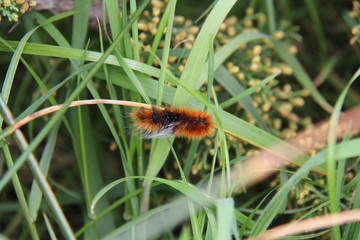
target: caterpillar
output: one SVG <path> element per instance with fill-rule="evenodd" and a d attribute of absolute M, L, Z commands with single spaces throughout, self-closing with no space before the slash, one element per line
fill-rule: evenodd
<path fill-rule="evenodd" d="M 149 109 L 143 107 L 133 110 L 130 114 L 134 122 L 136 128 L 144 133 L 144 138 L 148 139 L 166 137 L 173 135 L 177 137 L 184 137 L 190 139 L 200 139 L 211 135 L 215 125 L 210 114 L 204 111 L 191 109 L 183 107 L 178 108 L 174 107 L 167 107 L 163 109 L 157 106 L 153 106 Z"/>

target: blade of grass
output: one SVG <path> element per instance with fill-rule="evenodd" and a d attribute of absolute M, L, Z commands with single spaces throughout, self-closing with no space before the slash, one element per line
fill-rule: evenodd
<path fill-rule="evenodd" d="M 74 3 L 74 11 L 76 12 L 73 17 L 72 26 L 72 34 L 71 45 L 76 48 L 83 48 L 85 43 L 85 40 L 87 36 L 87 31 L 89 22 L 89 18 L 92 6 L 92 1 L 90 0 L 75 0 Z"/>
<path fill-rule="evenodd" d="M 165 27 L 170 25 L 171 29 L 167 29 L 167 33 L 171 36 L 172 32 L 172 28 L 173 20 L 169 19 L 172 14 L 173 16 L 173 14 L 175 10 L 176 0 L 171 0 L 173 1 L 168 2 L 163 14 L 162 15 L 160 22 L 157 28 L 157 32 L 156 33 L 152 44 L 151 51 L 154 54 L 150 54 L 148 59 L 147 62 L 148 65 L 152 65 L 154 57 L 153 57 L 159 46 L 162 37 L 164 33 Z M 163 55 L 166 51 L 164 48 L 163 50 Z"/>
<path fill-rule="evenodd" d="M 161 59 L 163 63 L 161 67 L 158 86 L 158 96 L 156 101 L 156 105 L 160 106 L 163 98 L 164 84 L 166 75 L 166 71 L 164 71 L 163 67 L 166 67 L 168 61 L 170 48 L 171 46 L 171 41 L 173 26 L 174 17 L 176 5 L 177 0 L 171 0 L 168 4 L 166 10 L 164 11 L 168 11 L 168 21 L 167 28 L 165 36 L 164 46 Z M 150 54 L 149 59 L 154 55 Z M 164 15 L 163 18 L 165 17 Z"/>
<path fill-rule="evenodd" d="M 268 22 L 268 26 L 269 34 L 271 35 L 275 32 L 276 28 L 276 20 L 275 18 L 276 14 L 274 8 L 274 1 L 272 0 L 266 0 L 266 10 Z"/>
<path fill-rule="evenodd" d="M 48 171 L 49 169 L 53 154 L 60 124 L 57 124 L 50 133 L 45 146 L 39 165 L 45 176 L 47 176 Z M 40 206 L 42 198 L 42 193 L 39 186 L 36 181 L 33 181 L 30 193 L 29 200 L 29 205 L 31 217 L 34 219 L 37 219 L 38 213 Z"/>
<path fill-rule="evenodd" d="M 54 230 L 50 221 L 45 213 L 43 215 L 45 221 L 46 227 L 52 240 L 56 240 L 59 238 L 57 238 Z"/>
<path fill-rule="evenodd" d="M 124 60 L 123 58 L 117 50 L 115 55 L 118 61 L 124 70 L 126 74 L 136 89 L 139 94 L 141 94 L 141 95 L 147 104 L 152 104 L 152 102 L 148 96 L 147 96 L 146 92 L 143 87 L 137 76 L 133 71 L 127 64 Z"/>
<path fill-rule="evenodd" d="M 130 34 L 130 31 L 126 32 L 128 33 L 125 33 L 123 40 L 124 51 L 122 55 L 128 58 L 133 58 L 132 50 L 132 46 Z M 122 11 L 120 17 L 121 15 L 121 22 L 122 26 L 126 26 L 128 19 L 128 2 L 126 1 L 122 2 L 121 3 L 121 7 Z M 138 21 L 136 20 L 133 24 L 131 28 L 133 28 L 134 24 Z M 118 50 L 117 50 L 118 52 L 120 51 Z"/>
<path fill-rule="evenodd" d="M 33 240 L 40 239 L 39 235 L 38 234 L 34 220 L 36 218 L 32 218 L 31 213 L 32 208 L 28 206 L 23 189 L 22 188 L 21 183 L 16 173 L 12 178 L 13 183 L 15 191 L 16 194 L 24 217 L 29 228 L 29 231 L 31 236 Z M 3 154 L 7 167 L 10 169 L 13 167 L 13 160 L 11 155 L 10 150 L 8 145 L 4 145 L 2 148 Z"/>
<path fill-rule="evenodd" d="M 118 36 L 123 28 L 121 17 L 120 19 L 121 14 L 118 2 L 117 0 L 106 0 L 105 3 L 106 7 L 106 11 L 108 15 L 109 23 L 112 37 Z M 121 40 L 116 48 L 121 52 L 119 53 L 124 54 L 123 50 L 124 48 L 123 43 Z"/>
<path fill-rule="evenodd" d="M 74 59 L 81 59 L 84 55 L 85 51 L 81 49 L 77 49 L 68 47 L 62 47 L 45 44 L 33 43 L 26 43 L 26 44 L 23 50 L 23 54 L 27 54 L 45 56 Z M 153 76 L 159 77 L 160 70 L 156 68 L 140 62 L 129 59 L 124 59 L 130 68 L 137 71 Z M 103 54 L 98 52 L 90 51 L 86 51 L 85 57 L 85 61 L 97 62 Z M 104 63 L 116 66 L 120 66 L 115 56 L 109 54 L 109 56 L 105 59 Z M 9 48 L 5 46 L 0 42 L 0 51 L 7 52 L 13 52 Z M 10 46 L 14 48 L 17 46 L 18 42 L 14 41 L 6 41 Z"/>
<path fill-rule="evenodd" d="M 139 50 L 140 49 L 138 35 L 138 21 L 136 20 L 133 25 L 132 28 L 132 33 L 133 51 L 133 59 L 137 61 L 141 60 L 140 59 L 140 55 Z M 136 0 L 130 0 L 130 13 L 133 14 L 134 14 L 137 8 Z"/>
<path fill-rule="evenodd" d="M 321 13 L 319 10 L 319 3 L 309 0 L 305 0 L 304 2 L 309 13 L 312 25 L 316 35 L 317 45 L 319 49 L 320 64 L 322 65 L 326 61 L 328 57 L 327 50 L 327 41 L 324 32 L 324 28 L 320 19 L 319 13 Z"/>
<path fill-rule="evenodd" d="M 225 240 L 228 239 L 228 240 L 232 239 L 231 234 L 233 227 L 235 218 L 234 211 L 234 200 L 231 198 L 227 198 L 225 199 L 220 199 L 216 200 L 217 218 L 217 224 L 218 228 L 217 237 L 216 239 L 221 239 Z"/>
<path fill-rule="evenodd" d="M 190 217 L 191 227 L 193 234 L 193 239 L 196 240 L 202 240 L 202 234 L 200 233 L 200 229 L 197 218 L 197 212 L 194 206 L 193 202 L 189 201 L 187 201 L 188 205 L 188 209 Z"/>
<path fill-rule="evenodd" d="M 336 103 L 329 122 L 328 146 L 327 157 L 327 177 L 330 206 L 331 213 L 337 213 L 340 209 L 338 200 L 339 196 L 337 196 L 336 187 L 336 160 L 335 155 L 336 157 L 336 152 L 335 148 L 337 139 L 336 134 L 340 113 L 347 93 L 352 83 L 359 77 L 360 73 L 360 67 L 350 80 L 345 89 L 341 93 Z M 335 239 L 341 239 L 340 229 L 338 225 L 333 227 L 333 232 Z"/>

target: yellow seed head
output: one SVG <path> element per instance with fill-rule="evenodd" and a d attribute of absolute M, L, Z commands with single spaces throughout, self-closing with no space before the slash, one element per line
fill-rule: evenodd
<path fill-rule="evenodd" d="M 139 39 L 143 41 L 144 40 L 147 38 L 147 34 L 146 34 L 142 32 L 142 33 L 139 34 Z"/>
<path fill-rule="evenodd" d="M 251 64 L 249 69 L 251 70 L 249 71 L 256 72 L 259 68 L 259 64 L 253 63 Z"/>
<path fill-rule="evenodd" d="M 263 102 L 263 98 L 261 96 L 257 95 L 256 94 L 253 98 L 255 102 L 258 102 L 256 103 L 261 104 Z"/>
<path fill-rule="evenodd" d="M 247 8 L 246 11 L 246 15 L 252 15 L 254 13 L 254 9 L 252 8 Z"/>
<path fill-rule="evenodd" d="M 174 63 L 177 59 L 178 58 L 174 56 L 170 56 L 168 59 L 169 64 L 170 63 Z"/>
<path fill-rule="evenodd" d="M 109 150 L 113 152 L 117 150 L 117 144 L 114 142 L 110 144 L 109 149 Z"/>
<path fill-rule="evenodd" d="M 178 70 L 179 72 L 183 72 L 184 68 L 184 67 L 185 66 L 182 65 L 178 66 Z"/>
<path fill-rule="evenodd" d="M 270 118 L 269 114 L 266 113 L 262 115 L 263 120 L 268 121 Z"/>
<path fill-rule="evenodd" d="M 289 92 L 290 92 L 292 88 L 290 84 L 286 84 L 283 86 L 283 90 L 288 93 Z"/>
<path fill-rule="evenodd" d="M 282 120 L 279 118 L 275 118 L 273 122 L 273 124 L 274 128 L 279 130 L 280 129 L 282 124 Z"/>
<path fill-rule="evenodd" d="M 247 27 L 252 27 L 253 26 L 253 22 L 250 20 L 245 20 L 243 23 L 244 26 Z"/>
<path fill-rule="evenodd" d="M 298 49 L 295 45 L 291 45 L 289 48 L 289 52 L 294 55 L 296 55 L 298 51 Z"/>
<path fill-rule="evenodd" d="M 310 91 L 307 89 L 303 89 L 302 92 L 302 96 L 306 97 L 309 96 L 310 96 Z"/>
<path fill-rule="evenodd" d="M 188 28 L 192 26 L 193 24 L 194 23 L 190 20 L 186 20 L 184 24 L 184 27 Z"/>
<path fill-rule="evenodd" d="M 253 61 L 251 62 L 257 64 L 261 62 L 261 57 L 258 55 L 257 55 L 253 57 L 251 61 Z"/>
<path fill-rule="evenodd" d="M 264 64 L 266 67 L 270 67 L 272 63 L 272 59 L 268 57 L 267 56 L 264 60 Z"/>
<path fill-rule="evenodd" d="M 283 31 L 277 30 L 279 31 L 275 31 L 274 34 L 274 38 L 278 40 L 279 40 L 283 39 L 285 35 Z"/>
<path fill-rule="evenodd" d="M 174 21 L 178 23 L 183 23 L 185 21 L 185 17 L 181 16 L 175 16 Z"/>
<path fill-rule="evenodd" d="M 199 27 L 197 26 L 193 26 L 189 28 L 189 32 L 190 34 L 194 34 L 194 35 L 198 33 L 199 31 Z"/>
<path fill-rule="evenodd" d="M 270 103 L 272 102 L 267 101 L 269 102 L 265 102 L 262 106 L 262 109 L 264 112 L 268 112 L 270 109 L 272 104 Z"/>
<path fill-rule="evenodd" d="M 145 52 L 150 52 L 151 50 L 151 46 L 150 45 L 146 45 L 144 49 Z"/>
<path fill-rule="evenodd" d="M 17 19 L 19 18 L 18 14 L 16 13 L 12 13 L 11 15 Z"/>
<path fill-rule="evenodd" d="M 241 80 L 244 80 L 245 78 L 245 74 L 243 72 L 240 72 L 236 75 L 237 79 Z"/>
<path fill-rule="evenodd" d="M 218 28 L 222 31 L 225 31 L 227 27 L 228 26 L 224 23 L 223 22 L 220 26 L 220 28 Z"/>
<path fill-rule="evenodd" d="M 148 31 L 148 27 L 146 23 L 144 22 L 139 22 L 138 25 L 138 29 L 141 31 Z"/>
<path fill-rule="evenodd" d="M 26 1 L 24 0 L 17 0 L 15 1 L 17 5 L 18 3 L 20 5 L 24 3 Z"/>
<path fill-rule="evenodd" d="M 293 73 L 293 71 L 291 67 L 285 64 L 281 64 L 281 66 L 280 66 L 282 71 L 282 75 L 283 74 L 287 76 L 292 75 Z"/>
<path fill-rule="evenodd" d="M 144 16 L 146 17 L 150 15 L 150 12 L 147 10 L 146 9 L 143 13 Z"/>
<path fill-rule="evenodd" d="M 161 9 L 156 7 L 155 6 L 152 10 L 152 15 L 155 16 L 159 16 L 161 12 Z"/>
<path fill-rule="evenodd" d="M 29 6 L 31 7 L 35 7 L 37 4 L 37 2 L 32 0 L 30 1 L 29 2 Z"/>
<path fill-rule="evenodd" d="M 284 117 L 288 117 L 290 114 L 293 108 L 291 104 L 289 103 L 285 103 L 281 104 L 278 108 L 278 111 L 280 114 L 281 115 Z"/>
<path fill-rule="evenodd" d="M 236 23 L 237 23 L 238 20 L 237 19 L 235 16 L 232 16 L 228 18 L 223 22 L 228 26 L 233 25 Z"/>
<path fill-rule="evenodd" d="M 193 34 L 189 34 L 187 37 L 190 42 L 195 42 L 195 36 Z"/>
<path fill-rule="evenodd" d="M 218 84 L 214 86 L 215 93 L 216 92 L 220 92 L 222 89 L 221 85 L 218 85 Z"/>
<path fill-rule="evenodd" d="M 184 48 L 185 47 L 187 49 L 192 49 L 193 46 L 191 42 L 185 42 Z"/>
<path fill-rule="evenodd" d="M 232 26 L 228 28 L 227 31 L 228 36 L 235 36 L 236 35 L 236 31 L 234 27 Z"/>
<path fill-rule="evenodd" d="M 20 11 L 20 12 L 24 14 L 29 8 L 29 4 L 28 3 L 24 3 L 21 8 Z"/>
<path fill-rule="evenodd" d="M 162 1 L 156 0 L 152 0 L 151 3 L 151 5 L 157 8 L 162 9 L 164 8 L 164 3 Z"/>
<path fill-rule="evenodd" d="M 3 6 L 5 7 L 9 7 L 11 5 L 11 1 L 9 0 L 3 0 Z"/>
<path fill-rule="evenodd" d="M 296 107 L 300 107 L 304 106 L 305 101 L 304 100 L 302 97 L 297 97 L 292 100 L 292 104 Z"/>
<path fill-rule="evenodd" d="M 151 21 L 153 23 L 158 24 L 160 20 L 161 19 L 157 16 L 156 16 L 152 18 Z"/>
<path fill-rule="evenodd" d="M 358 34 L 360 29 L 359 30 L 360 26 L 358 25 L 354 26 L 351 30 L 351 33 L 354 35 Z"/>
<path fill-rule="evenodd" d="M 260 55 L 262 51 L 262 46 L 260 45 L 256 45 L 255 47 L 254 45 L 253 51 L 253 55 L 256 56 Z"/>
<path fill-rule="evenodd" d="M 240 50 L 243 50 L 247 48 L 247 44 L 241 44 L 239 47 Z"/>
<path fill-rule="evenodd" d="M 229 68 L 229 72 L 232 74 L 235 74 L 239 72 L 240 70 L 241 69 L 237 66 L 231 66 L 233 67 Z"/>

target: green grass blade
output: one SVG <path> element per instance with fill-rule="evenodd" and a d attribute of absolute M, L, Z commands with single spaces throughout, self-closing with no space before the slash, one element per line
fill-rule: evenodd
<path fill-rule="evenodd" d="M 151 48 L 151 53 L 153 54 L 150 54 L 148 59 L 147 62 L 148 66 L 153 64 L 154 55 L 158 48 L 161 40 L 164 33 L 165 27 L 173 24 L 173 19 L 171 20 L 169 19 L 170 15 L 173 15 L 175 9 L 176 1 L 172 0 L 167 5 L 162 16 L 159 24 L 157 28 L 157 31 L 154 38 Z M 167 32 L 171 37 L 172 31 L 172 26 L 171 28 L 167 30 Z M 164 53 L 165 52 L 167 50 L 163 49 Z"/>
<path fill-rule="evenodd" d="M 305 0 L 304 2 L 308 11 L 310 16 L 311 24 L 313 24 L 313 30 L 315 31 L 317 42 L 317 46 L 319 50 L 320 63 L 324 63 L 327 59 L 327 43 L 323 25 L 320 19 L 321 10 L 320 12 L 319 9 L 319 3 L 321 6 L 321 3 L 314 1 L 309 0 Z"/>
<path fill-rule="evenodd" d="M 57 124 L 54 128 L 49 135 L 45 148 L 39 163 L 41 169 L 45 175 L 46 177 L 48 172 L 51 162 L 54 151 L 55 145 L 60 124 Z M 31 188 L 29 200 L 29 205 L 31 217 L 34 219 L 37 219 L 38 213 L 40 206 L 42 198 L 42 193 L 40 189 L 38 184 L 34 181 Z"/>
<path fill-rule="evenodd" d="M 202 234 L 201 234 L 199 225 L 197 217 L 197 212 L 194 206 L 193 202 L 189 201 L 188 200 L 188 205 L 191 225 L 193 234 L 193 239 L 196 240 L 202 240 Z"/>
<path fill-rule="evenodd" d="M 217 239 L 221 239 L 228 240 L 232 239 L 231 237 L 234 224 L 235 217 L 234 212 L 234 200 L 231 198 L 227 198 L 225 199 L 220 199 L 216 200 L 217 217 L 217 221 L 218 231 L 216 240 Z"/>
<path fill-rule="evenodd" d="M 168 3 L 168 4 L 167 8 L 169 12 L 168 22 L 167 26 L 167 30 L 165 36 L 164 46 L 161 60 L 163 64 L 162 65 L 159 78 L 158 89 L 158 96 L 156 100 L 156 105 L 160 106 L 163 98 L 164 90 L 164 85 L 166 76 L 166 72 L 163 68 L 167 66 L 168 59 L 169 57 L 169 53 L 171 45 L 171 41 L 173 26 L 174 17 L 176 4 L 177 0 L 173 0 Z M 152 54 L 148 57 L 152 57 L 153 55 Z"/>
<path fill-rule="evenodd" d="M 54 230 L 50 220 L 48 218 L 46 214 L 43 214 L 44 219 L 45 221 L 46 227 L 49 233 L 51 239 L 53 240 L 57 240 L 58 238 L 57 239 L 56 234 Z"/>
<path fill-rule="evenodd" d="M 90 0 L 75 0 L 74 3 L 74 9 L 75 13 L 73 17 L 72 28 L 72 34 L 71 45 L 76 48 L 83 48 L 87 37 L 87 31 L 89 23 L 89 18 L 91 11 L 92 5 L 92 1 Z"/>
<path fill-rule="evenodd" d="M 31 206 L 28 206 L 22 186 L 17 174 L 15 174 L 12 178 L 13 183 L 16 194 L 22 211 L 22 213 L 28 225 L 30 234 L 33 240 L 40 239 L 40 238 L 38 234 L 34 220 L 36 219 L 31 216 Z M 7 166 L 10 170 L 13 166 L 13 162 L 11 154 L 8 145 L 6 145 L 2 147 L 3 155 Z"/>
<path fill-rule="evenodd" d="M 138 93 L 140 93 L 143 98 L 147 104 L 152 104 L 152 102 L 143 87 L 139 79 L 132 69 L 129 67 L 122 57 L 118 51 L 116 55 L 118 61 L 124 70 L 126 74 L 134 86 Z"/>
<path fill-rule="evenodd" d="M 274 1 L 272 0 L 266 0 L 266 8 L 268 23 L 268 27 L 269 33 L 270 35 L 274 33 L 276 29 L 276 21 L 275 17 L 276 15 L 274 7 Z"/>
<path fill-rule="evenodd" d="M 64 58 L 73 59 L 81 59 L 85 56 L 84 61 L 98 62 L 101 57 L 102 53 L 91 51 L 86 51 L 81 49 L 77 49 L 68 47 L 62 47 L 45 44 L 33 43 L 26 43 L 23 54 L 27 54 L 45 56 Z M 156 68 L 140 62 L 129 59 L 124 58 L 128 66 L 132 69 L 152 76 L 159 77 L 160 70 Z M 116 66 L 120 66 L 115 56 L 109 54 L 109 55 L 103 63 Z M 6 46 L 0 42 L 0 51 L 7 52 L 13 52 Z M 14 48 L 17 46 L 18 42 L 14 41 L 6 41 L 10 46 Z"/>
<path fill-rule="evenodd" d="M 339 118 L 344 101 L 347 93 L 352 83 L 359 77 L 360 73 L 360 69 L 358 69 L 349 82 L 345 88 L 341 93 L 336 103 L 332 114 L 330 119 L 329 126 L 328 142 L 327 161 L 327 178 L 329 195 L 330 207 L 331 213 L 338 213 L 340 208 L 338 200 L 339 196 L 337 196 L 336 187 L 337 183 L 336 182 L 336 152 L 335 148 L 337 139 L 336 137 L 337 129 Z M 335 239 L 341 239 L 340 230 L 339 226 L 333 226 L 333 232 Z"/>

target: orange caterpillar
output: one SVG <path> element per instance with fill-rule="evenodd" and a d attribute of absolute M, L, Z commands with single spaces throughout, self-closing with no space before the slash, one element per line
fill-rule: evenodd
<path fill-rule="evenodd" d="M 131 113 L 131 117 L 133 118 L 136 128 L 144 132 L 144 138 L 148 139 L 153 138 L 167 137 L 170 135 L 174 135 L 177 137 L 185 137 L 191 139 L 200 139 L 210 135 L 215 126 L 211 116 L 204 111 L 195 110 L 186 108 L 167 107 L 163 109 L 153 105 L 151 109 L 141 108 L 135 110 Z"/>

